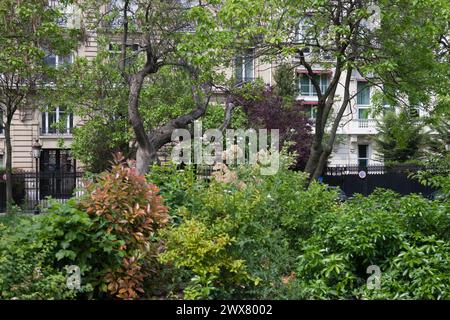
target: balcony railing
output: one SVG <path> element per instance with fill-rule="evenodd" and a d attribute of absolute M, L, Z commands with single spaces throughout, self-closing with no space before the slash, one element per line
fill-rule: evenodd
<path fill-rule="evenodd" d="M 358 123 L 358 127 L 361 128 L 375 128 L 376 126 L 376 120 L 374 119 L 356 119 L 356 120 Z"/>

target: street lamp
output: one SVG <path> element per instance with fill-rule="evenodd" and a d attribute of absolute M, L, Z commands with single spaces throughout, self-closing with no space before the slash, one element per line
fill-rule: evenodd
<path fill-rule="evenodd" d="M 39 159 L 41 155 L 42 147 L 42 145 L 40 144 L 38 139 L 35 139 L 35 141 L 32 146 L 32 154 L 33 158 L 35 158 L 36 169 L 36 173 L 35 190 L 36 204 L 34 210 L 34 214 L 39 214 L 40 212 L 39 207 L 38 209 L 39 199 L 39 195 L 38 197 L 39 189 L 39 168 L 38 163 L 39 165 Z"/>

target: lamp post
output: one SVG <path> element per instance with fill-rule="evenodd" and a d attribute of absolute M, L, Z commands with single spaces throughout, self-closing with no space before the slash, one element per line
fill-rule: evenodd
<path fill-rule="evenodd" d="M 39 168 L 38 163 L 39 165 L 39 159 L 41 155 L 42 147 L 42 145 L 40 144 L 38 139 L 35 139 L 35 141 L 32 146 L 32 155 L 35 160 L 36 170 L 35 192 L 36 202 L 34 210 L 34 214 L 39 214 L 40 212 L 39 207 L 38 209 L 39 199 Z"/>

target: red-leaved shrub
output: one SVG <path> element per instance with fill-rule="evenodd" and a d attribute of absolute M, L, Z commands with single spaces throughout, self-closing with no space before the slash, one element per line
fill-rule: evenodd
<path fill-rule="evenodd" d="M 147 182 L 144 176 L 138 174 L 132 161 L 126 161 L 120 153 L 116 156 L 111 170 L 103 173 L 96 177 L 95 181 L 86 184 L 87 195 L 80 203 L 81 207 L 88 213 L 93 222 L 91 230 L 105 233 L 105 239 L 112 240 L 116 244 L 100 263 L 104 264 L 100 269 L 97 265 L 94 269 L 101 270 L 101 282 L 99 287 L 113 296 L 123 299 L 134 299 L 144 292 L 142 284 L 149 273 L 148 269 L 149 261 L 153 253 L 152 238 L 157 229 L 168 223 L 168 208 L 164 206 L 162 197 L 158 195 L 158 187 Z"/>

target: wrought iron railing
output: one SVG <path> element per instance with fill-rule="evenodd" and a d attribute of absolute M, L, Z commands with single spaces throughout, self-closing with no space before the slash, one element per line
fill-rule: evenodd
<path fill-rule="evenodd" d="M 48 199 L 51 198 L 60 202 L 64 202 L 73 197 L 80 197 L 83 193 L 83 172 L 66 172 L 56 171 L 54 172 L 27 172 L 15 173 L 12 175 L 13 193 L 13 199 L 15 204 L 25 211 L 31 211 L 48 205 Z M 0 212 L 6 210 L 6 182 L 0 179 Z"/>

